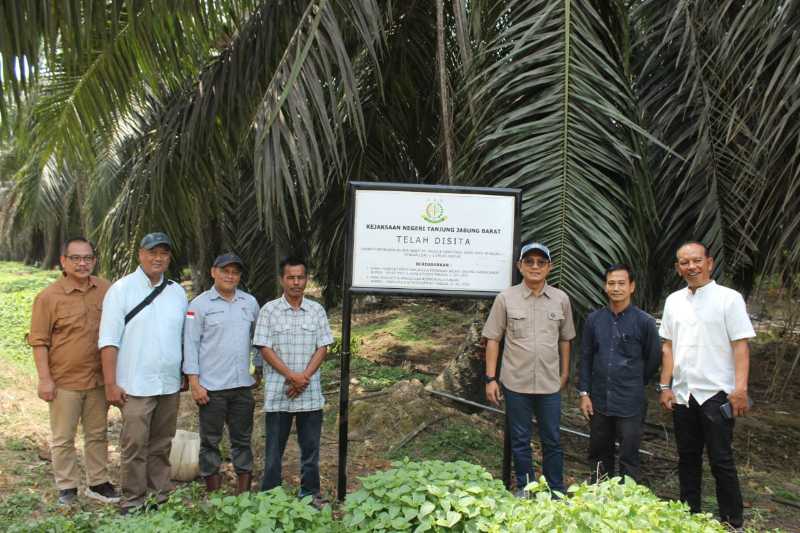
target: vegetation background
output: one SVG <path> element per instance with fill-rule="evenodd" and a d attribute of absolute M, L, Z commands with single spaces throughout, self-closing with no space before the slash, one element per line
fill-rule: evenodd
<path fill-rule="evenodd" d="M 79 232 L 98 240 L 104 274 L 113 277 L 130 269 L 139 238 L 151 230 L 165 230 L 176 240 L 177 268 L 191 267 L 198 290 L 208 285 L 207 266 L 218 251 L 240 252 L 250 270 L 250 289 L 262 300 L 275 294 L 275 259 L 290 250 L 309 254 L 328 306 L 336 302 L 341 278 L 347 182 L 353 179 L 520 187 L 523 192 L 523 238 L 543 241 L 555 252 L 552 282 L 571 294 L 578 315 L 603 302 L 597 279 L 605 264 L 628 260 L 641 274 L 638 288 L 641 303 L 652 310 L 666 291 L 676 245 L 687 238 L 704 240 L 717 260 L 717 273 L 748 294 L 759 274 L 779 273 L 789 280 L 800 262 L 797 234 L 800 223 L 800 1 L 684 0 L 407 0 L 102 0 L 1 0 L 0 5 L 0 155 L 2 256 L 53 267 L 60 240 Z"/>

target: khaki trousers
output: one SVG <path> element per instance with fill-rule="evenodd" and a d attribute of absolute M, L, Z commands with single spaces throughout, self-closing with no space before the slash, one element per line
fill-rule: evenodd
<path fill-rule="evenodd" d="M 51 435 L 51 456 L 56 486 L 60 490 L 77 488 L 80 481 L 80 474 L 75 447 L 75 438 L 79 421 L 82 425 L 84 438 L 84 456 L 88 485 L 93 486 L 109 481 L 107 470 L 107 417 L 108 405 L 106 401 L 104 386 L 88 390 L 76 391 L 57 388 L 55 397 L 49 404 Z"/>
<path fill-rule="evenodd" d="M 122 430 L 120 438 L 121 456 L 121 477 L 120 481 L 122 493 L 121 506 L 126 507 L 137 507 L 144 504 L 148 491 L 152 493 L 159 503 L 165 501 L 174 487 L 170 479 L 170 465 L 169 458 L 172 440 L 175 434 L 180 393 L 147 397 L 139 397 L 129 396 L 122 409 Z"/>

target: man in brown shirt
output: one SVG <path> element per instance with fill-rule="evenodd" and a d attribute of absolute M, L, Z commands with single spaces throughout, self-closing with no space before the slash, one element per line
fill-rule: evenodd
<path fill-rule="evenodd" d="M 38 396 L 49 404 L 51 431 L 51 453 L 56 485 L 59 490 L 59 504 L 68 505 L 75 501 L 80 478 L 74 443 L 78 422 L 82 423 L 84 435 L 84 451 L 88 482 L 86 493 L 88 497 L 108 503 L 116 502 L 119 498 L 114 487 L 110 484 L 107 469 L 107 405 L 104 389 L 99 350 L 97 346 L 99 325 L 103 299 L 109 285 L 108 281 L 91 275 L 96 263 L 94 248 L 88 240 L 79 237 L 68 240 L 63 245 L 60 260 L 64 276 L 39 292 L 34 301 L 28 343 L 32 348 L 38 375 Z"/>
<path fill-rule="evenodd" d="M 568 382 L 570 341 L 576 336 L 569 297 L 562 291 L 546 284 L 546 278 L 551 268 L 551 257 L 549 249 L 540 243 L 530 243 L 522 247 L 517 266 L 523 277 L 523 282 L 505 290 L 496 297 L 482 334 L 486 339 L 486 394 L 489 401 L 497 406 L 505 396 L 507 419 L 516 478 L 517 496 L 524 496 L 524 487 L 535 479 L 531 450 L 532 418 L 536 417 L 543 454 L 542 469 L 551 490 L 565 493 L 563 478 L 563 452 L 560 445 L 560 391 Z M 505 337 L 503 362 L 498 385 L 497 368 L 500 341 Z"/>

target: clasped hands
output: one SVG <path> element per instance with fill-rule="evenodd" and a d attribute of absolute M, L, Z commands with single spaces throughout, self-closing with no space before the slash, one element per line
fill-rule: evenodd
<path fill-rule="evenodd" d="M 290 399 L 294 399 L 303 393 L 310 383 L 310 377 L 306 376 L 306 374 L 302 372 L 289 372 L 285 382 L 286 386 L 286 394 Z"/>

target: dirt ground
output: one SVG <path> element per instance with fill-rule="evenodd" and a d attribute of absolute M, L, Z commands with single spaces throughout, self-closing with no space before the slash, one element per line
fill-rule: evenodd
<path fill-rule="evenodd" d="M 359 487 L 358 477 L 389 466 L 393 458 L 461 458 L 482 464 L 496 476 L 501 476 L 502 428 L 500 417 L 492 413 L 468 414 L 440 402 L 426 392 L 419 381 L 401 381 L 380 392 L 363 387 L 356 378 L 351 386 L 348 474 L 348 493 Z M 776 370 L 776 360 L 797 352 L 778 348 L 778 344 L 755 345 L 753 352 L 750 391 L 756 405 L 750 415 L 737 421 L 735 450 L 746 507 L 747 524 L 760 530 L 778 528 L 788 531 L 800 531 L 800 418 L 800 375 L 796 377 L 780 399 L 767 400 L 767 393 Z M 450 308 L 439 308 L 435 301 L 360 309 L 354 320 L 354 332 L 362 335 L 359 355 L 381 363 L 415 369 L 423 375 L 436 374 L 455 351 L 465 332 L 470 315 Z M 0 369 L 0 500 L 19 492 L 39 493 L 48 505 L 56 499 L 49 466 L 47 406 L 36 397 L 34 377 L 5 366 Z M 659 409 L 654 393 L 649 393 L 649 409 L 643 448 L 643 482 L 664 498 L 678 498 L 676 457 L 671 419 Z M 330 500 L 335 499 L 337 482 L 339 385 L 330 371 L 323 386 L 327 400 L 320 459 L 323 491 Z M 587 438 L 564 432 L 567 482 L 578 482 L 588 479 Z M 414 335 L 382 327 L 407 315 L 421 312 L 449 319 L 431 323 Z M 589 429 L 578 410 L 573 387 L 564 393 L 563 426 L 587 434 Z M 113 478 L 118 480 L 120 416 L 117 408 L 110 409 L 109 448 Z M 299 486 L 299 452 L 293 432 L 284 459 L 284 482 L 293 487 Z M 254 443 L 257 470 L 263 468 L 264 431 L 261 392 L 257 391 Z M 187 392 L 182 397 L 178 428 L 197 430 L 197 409 Z M 713 479 L 707 470 L 704 479 L 704 508 L 711 513 L 715 510 Z M 234 476 L 229 462 L 224 468 L 231 489 Z M 96 509 L 94 504 L 82 500 L 81 509 Z M 49 505 L 46 512 L 59 512 Z"/>

